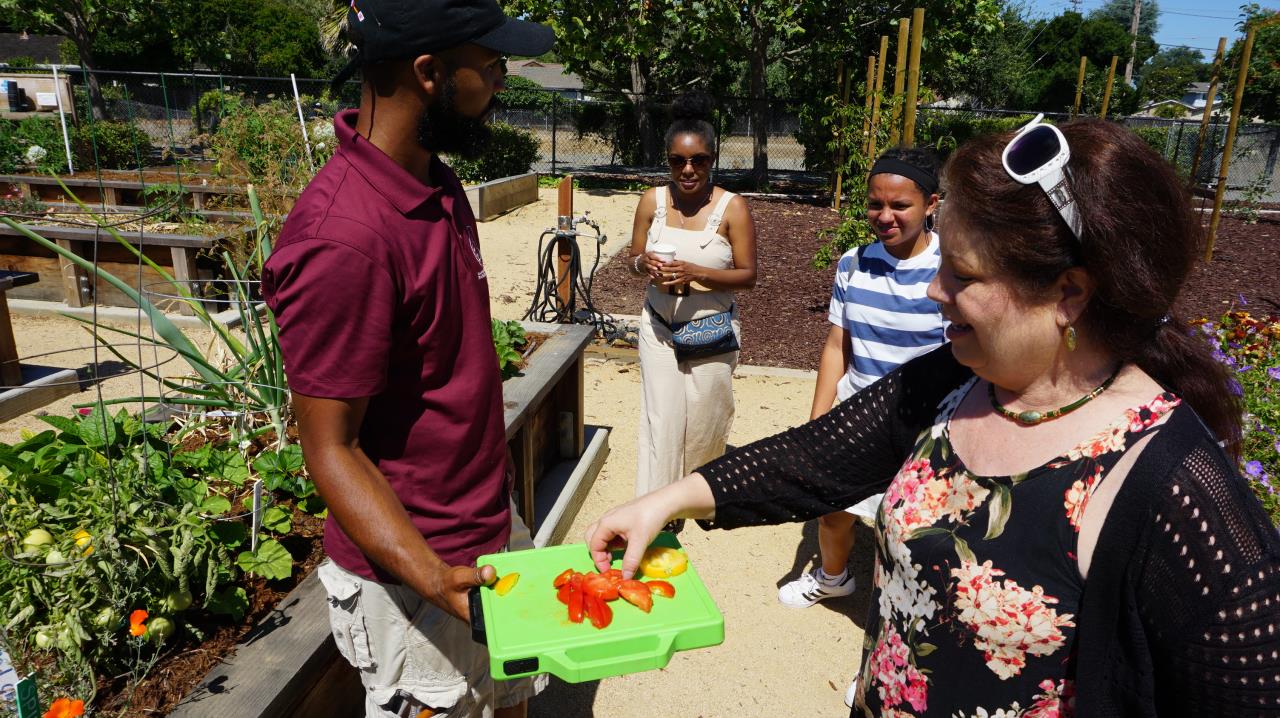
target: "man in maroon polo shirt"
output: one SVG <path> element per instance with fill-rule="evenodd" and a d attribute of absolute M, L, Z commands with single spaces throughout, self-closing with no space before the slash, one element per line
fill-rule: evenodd
<path fill-rule="evenodd" d="M 447 716 L 519 716 L 544 681 L 492 682 L 485 648 L 469 639 L 467 591 L 494 579 L 492 567 L 475 567 L 476 556 L 504 549 L 512 532 L 509 460 L 506 450 L 499 372 L 491 337 L 488 289 L 473 214 L 456 175 L 437 157 L 442 152 L 472 157 L 482 150 L 495 91 L 502 90 L 506 54 L 539 55 L 550 49 L 553 39 L 549 28 L 506 18 L 494 0 L 353 0 L 348 14 L 349 34 L 360 53 L 340 78 L 357 66 L 364 72 L 361 105 L 334 118 L 340 148 L 299 197 L 263 272 L 264 294 L 277 319 L 307 466 L 330 512 L 324 535 L 328 561 L 318 571 L 329 595 L 331 625 L 340 652 L 362 673 L 367 716 L 416 716 L 425 709 Z"/>

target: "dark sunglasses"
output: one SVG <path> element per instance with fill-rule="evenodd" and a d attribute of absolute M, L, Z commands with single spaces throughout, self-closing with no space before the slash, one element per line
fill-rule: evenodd
<path fill-rule="evenodd" d="M 682 168 L 687 164 L 692 164 L 695 169 L 705 169 L 711 165 L 712 157 L 707 154 L 697 154 L 687 158 L 677 154 L 670 154 L 667 159 L 670 166 L 674 168 Z"/>

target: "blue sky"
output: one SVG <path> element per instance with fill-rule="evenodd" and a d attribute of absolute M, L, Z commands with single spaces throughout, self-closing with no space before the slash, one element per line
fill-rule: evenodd
<path fill-rule="evenodd" d="M 1236 0 L 1157 0 L 1161 10 L 1159 28 L 1155 38 L 1158 43 L 1170 45 L 1183 45 L 1202 49 L 1207 61 L 1212 61 L 1219 37 L 1227 37 L 1229 47 L 1240 34 L 1235 27 L 1238 20 L 1238 6 L 1240 2 Z M 1042 18 L 1052 17 L 1074 8 L 1070 0 L 1026 0 L 1028 13 L 1033 17 Z M 1103 0 L 1080 0 L 1080 11 L 1086 15 L 1103 4 Z M 1275 6 L 1274 0 L 1260 3 L 1266 7 Z"/>

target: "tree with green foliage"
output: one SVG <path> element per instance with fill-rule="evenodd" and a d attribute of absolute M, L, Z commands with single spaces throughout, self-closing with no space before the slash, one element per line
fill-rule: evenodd
<path fill-rule="evenodd" d="M 1207 81 L 1212 66 L 1204 61 L 1200 51 L 1185 47 L 1172 47 L 1161 50 L 1146 63 L 1139 78 L 1138 90 L 1142 99 L 1147 102 L 1156 102 L 1164 100 L 1181 98 L 1186 92 L 1187 86 L 1194 82 Z"/>
<path fill-rule="evenodd" d="M 1133 0 L 1106 0 L 1102 5 L 1090 12 L 1089 17 L 1109 20 L 1123 27 L 1127 32 L 1131 26 L 1132 14 L 1134 6 Z M 1138 37 L 1152 39 L 1158 30 L 1160 9 L 1156 0 L 1142 0 L 1138 29 Z"/>
<path fill-rule="evenodd" d="M 1031 51 L 1038 59 L 1035 69 L 1031 71 L 1032 101 L 1030 109 L 1061 112 L 1069 110 L 1074 100 L 1080 56 L 1089 58 L 1081 112 L 1091 112 L 1099 110 L 1112 55 L 1124 58 L 1128 55 L 1131 39 L 1127 28 L 1104 16 L 1085 17 L 1073 12 L 1067 12 L 1038 24 L 1038 34 Z M 1109 114 L 1134 112 L 1138 105 L 1138 92 L 1124 84 L 1117 70 L 1117 78 L 1113 86 Z M 1155 54 L 1157 46 L 1151 39 L 1140 38 L 1138 46 L 1138 67 Z"/>
<path fill-rule="evenodd" d="M 139 21 L 154 11 L 153 4 L 145 0 L 0 0 L 0 12 L 33 28 L 52 31 L 70 39 L 74 44 L 82 66 L 87 70 L 90 101 L 94 120 L 108 117 L 98 78 L 91 72 L 98 67 L 94 52 L 95 40 L 103 34 L 130 23 Z"/>
<path fill-rule="evenodd" d="M 199 62 L 220 73 L 280 77 L 295 73 L 301 76 L 313 76 L 325 65 L 326 55 L 321 46 L 318 10 L 295 0 L 170 0 L 176 11 L 168 18 L 179 52 L 192 61 Z"/>
<path fill-rule="evenodd" d="M 1268 122 L 1280 122 L 1280 22 L 1257 31 L 1248 67 L 1242 104 L 1245 119 L 1258 118 Z M 1232 46 L 1224 63 L 1223 82 L 1223 98 L 1227 104 L 1234 102 L 1235 85 L 1245 40 L 1242 36 Z M 1243 33 L 1247 31 L 1249 23 L 1273 17 L 1278 13 L 1275 8 L 1264 8 L 1256 3 L 1241 5 L 1241 20 L 1236 27 Z"/>

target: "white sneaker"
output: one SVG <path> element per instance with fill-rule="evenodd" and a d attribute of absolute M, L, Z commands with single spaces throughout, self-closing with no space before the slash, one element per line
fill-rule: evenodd
<path fill-rule="evenodd" d="M 818 579 L 819 567 L 810 572 L 805 574 L 781 587 L 778 592 L 779 601 L 786 606 L 796 608 L 807 608 L 826 598 L 850 595 L 855 589 L 855 583 L 852 573 L 847 571 L 844 580 L 830 586 Z"/>

